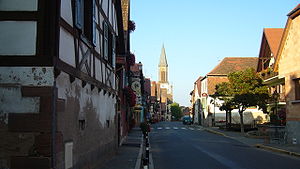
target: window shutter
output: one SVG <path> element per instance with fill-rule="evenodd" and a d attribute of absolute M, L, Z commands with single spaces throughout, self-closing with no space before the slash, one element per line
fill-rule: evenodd
<path fill-rule="evenodd" d="M 75 0 L 75 26 L 80 29 L 84 28 L 83 27 L 83 0 Z"/>
<path fill-rule="evenodd" d="M 108 26 L 106 22 L 104 20 L 103 22 L 103 32 L 104 30 L 103 34 L 104 32 L 103 39 L 103 51 L 104 59 L 108 61 Z"/>
<path fill-rule="evenodd" d="M 96 7 L 95 0 L 93 0 L 93 5 L 92 3 L 93 7 L 93 15 L 92 30 L 93 28 L 92 32 L 93 36 L 92 34 L 93 40 L 92 38 L 93 44 L 95 47 L 97 43 L 97 32 L 96 34 L 97 29 L 96 26 L 97 28 L 96 15 Z"/>

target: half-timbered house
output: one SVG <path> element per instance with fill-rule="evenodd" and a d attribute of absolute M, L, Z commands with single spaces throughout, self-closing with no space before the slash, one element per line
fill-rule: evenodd
<path fill-rule="evenodd" d="M 23 1 L 15 0 L 1 0 L 0 5 L 0 94 L 0 128 L 1 132 L 0 151 L 0 168 L 57 168 L 61 169 L 76 168 L 95 168 L 103 163 L 108 156 L 115 152 L 118 142 L 118 131 L 117 98 L 119 83 L 116 66 L 116 56 L 126 54 L 125 49 L 121 0 L 27 0 Z"/>

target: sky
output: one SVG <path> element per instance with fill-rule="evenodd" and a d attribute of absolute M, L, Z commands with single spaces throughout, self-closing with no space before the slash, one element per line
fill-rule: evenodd
<path fill-rule="evenodd" d="M 173 86 L 174 101 L 178 103 L 182 106 L 191 106 L 189 93 L 193 90 L 194 83 L 200 76 L 204 76 L 210 71 L 225 57 L 257 57 L 258 55 L 262 36 L 263 28 L 284 28 L 287 20 L 287 15 L 300 1 L 294 0 L 180 0 L 131 0 L 130 18 L 136 23 L 136 30 L 131 34 L 131 51 L 136 55 L 136 62 L 142 61 L 143 67 L 143 71 L 146 77 L 150 77 L 152 81 L 157 81 L 158 77 L 158 65 L 162 46 L 164 43 L 169 69 L 169 81 Z"/>

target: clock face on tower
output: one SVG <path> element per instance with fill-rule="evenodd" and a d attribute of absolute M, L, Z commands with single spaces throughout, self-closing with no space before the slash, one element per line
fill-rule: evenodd
<path fill-rule="evenodd" d="M 131 87 L 136 93 L 140 94 L 141 90 L 141 85 L 138 81 L 134 81 L 131 86 Z"/>

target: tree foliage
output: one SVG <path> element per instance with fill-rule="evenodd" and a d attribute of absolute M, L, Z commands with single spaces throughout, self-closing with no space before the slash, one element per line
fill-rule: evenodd
<path fill-rule="evenodd" d="M 179 104 L 174 102 L 174 103 L 171 104 L 171 113 L 175 120 L 179 120 L 182 116 L 182 111 L 179 105 Z"/>
<path fill-rule="evenodd" d="M 226 127 L 229 127 L 231 124 L 231 114 L 232 110 L 236 108 L 236 107 L 233 101 L 232 92 L 228 82 L 222 82 L 224 83 L 217 84 L 216 87 L 216 91 L 214 95 L 216 97 L 219 99 L 224 101 L 220 107 L 219 109 L 226 112 Z"/>
<path fill-rule="evenodd" d="M 263 85 L 262 80 L 255 71 L 255 70 L 250 68 L 243 71 L 239 71 L 228 74 L 228 78 L 229 82 L 222 83 L 217 86 L 216 91 L 217 89 L 216 95 L 223 96 L 231 98 L 224 102 L 224 106 L 221 108 L 227 108 L 232 106 L 238 109 L 240 115 L 241 123 L 241 132 L 244 132 L 243 113 L 248 107 L 257 106 L 261 109 L 266 113 L 266 102 L 269 98 L 268 90 L 267 86 Z"/>

